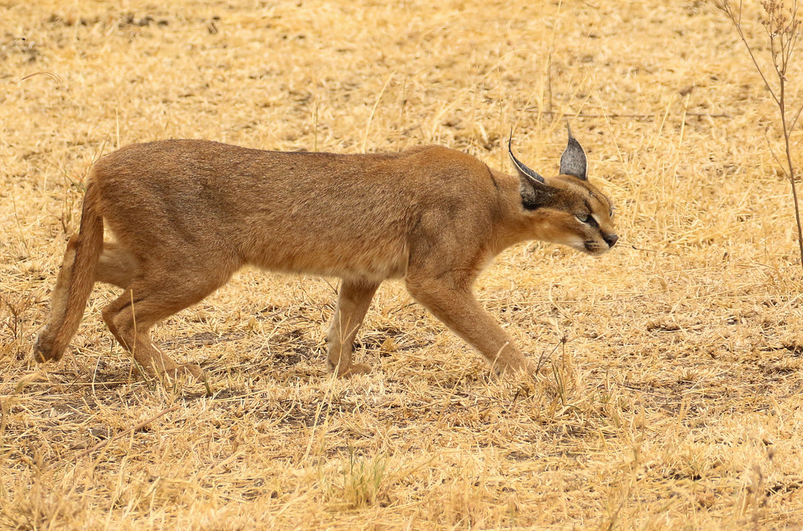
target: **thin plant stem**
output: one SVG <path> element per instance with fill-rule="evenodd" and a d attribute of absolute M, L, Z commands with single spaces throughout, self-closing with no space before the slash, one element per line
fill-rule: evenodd
<path fill-rule="evenodd" d="M 744 33 L 742 23 L 742 2 L 739 3 L 738 12 L 735 12 L 729 0 L 717 0 L 716 5 L 729 19 L 734 26 L 756 69 L 779 110 L 786 154 L 786 164 L 775 158 L 784 173 L 789 179 L 791 185 L 800 254 L 800 263 L 803 268 L 803 235 L 795 176 L 795 169 L 791 152 L 790 137 L 803 109 L 803 105 L 798 109 L 790 123 L 787 119 L 786 111 L 787 107 L 787 71 L 799 37 L 798 5 L 797 0 L 794 1 L 787 15 L 784 11 L 785 4 L 781 2 L 762 2 L 767 18 L 762 21 L 769 40 L 770 58 L 778 80 L 777 91 L 773 89 L 759 63 Z"/>

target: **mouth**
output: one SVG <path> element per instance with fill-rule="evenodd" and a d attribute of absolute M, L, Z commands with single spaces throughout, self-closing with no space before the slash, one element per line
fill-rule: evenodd
<path fill-rule="evenodd" d="M 602 246 L 597 242 L 593 241 L 589 240 L 584 242 L 583 248 L 581 250 L 592 256 L 598 256 L 603 254 L 607 252 L 610 248 L 610 246 Z"/>

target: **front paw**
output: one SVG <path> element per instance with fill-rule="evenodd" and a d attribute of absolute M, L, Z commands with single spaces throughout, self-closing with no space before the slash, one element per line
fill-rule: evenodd
<path fill-rule="evenodd" d="M 360 363 L 356 363 L 350 367 L 350 371 L 349 371 L 348 375 L 363 374 L 367 374 L 371 373 L 372 369 L 370 365 Z"/>
<path fill-rule="evenodd" d="M 174 368 L 164 372 L 165 375 L 171 378 L 175 378 L 183 376 L 190 376 L 197 381 L 202 382 L 207 382 L 207 377 L 200 365 L 191 363 L 178 365 Z"/>
<path fill-rule="evenodd" d="M 338 366 L 337 376 L 341 378 L 348 378 L 355 375 L 364 374 L 368 374 L 373 370 L 369 365 L 360 363 L 355 363 L 344 369 Z"/>
<path fill-rule="evenodd" d="M 525 375 L 533 376 L 544 372 L 544 367 L 539 368 L 537 363 L 528 359 L 523 358 L 520 360 L 510 361 L 506 364 L 498 363 L 493 366 L 493 371 L 496 377 L 505 377 Z"/>

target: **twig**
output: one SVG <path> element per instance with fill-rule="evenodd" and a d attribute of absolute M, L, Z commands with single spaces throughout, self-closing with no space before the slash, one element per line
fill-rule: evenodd
<path fill-rule="evenodd" d="M 369 132 L 372 121 L 377 108 L 382 97 L 385 91 L 395 75 L 397 71 L 393 71 L 388 78 L 381 89 L 376 99 L 368 119 L 365 130 L 364 135 L 362 149 L 362 153 L 366 153 Z"/>
<path fill-rule="evenodd" d="M 554 52 L 556 36 L 560 22 L 559 16 L 562 5 L 562 0 L 559 0 L 557 10 L 557 15 L 554 26 L 550 46 L 547 55 L 547 62 L 545 68 L 546 70 L 548 99 L 547 104 L 550 113 L 552 113 L 552 107 L 553 109 L 552 100 L 553 95 L 552 86 L 552 57 Z"/>
<path fill-rule="evenodd" d="M 579 112 L 579 113 L 571 115 L 582 118 L 620 118 L 647 119 L 655 119 L 657 115 L 655 114 L 641 114 L 619 113 L 606 114 L 588 113 Z M 713 118 L 725 118 L 730 119 L 734 117 L 729 113 L 715 113 L 693 112 L 685 112 L 686 116 L 691 116 Z M 556 111 L 541 111 L 541 114 L 550 115 L 563 114 Z"/>
<path fill-rule="evenodd" d="M 688 115 L 688 104 L 690 97 L 691 91 L 687 91 L 685 95 L 683 101 L 683 113 L 682 117 L 678 143 L 678 148 L 679 150 L 682 146 L 686 123 L 686 119 Z"/>
<path fill-rule="evenodd" d="M 111 442 L 129 434 L 138 431 L 157 419 L 173 411 L 177 410 L 181 406 L 177 405 L 162 411 L 156 415 L 124 431 L 119 433 L 112 437 L 104 440 L 87 450 L 79 454 L 76 458 L 78 460 L 93 452 L 102 448 Z"/>
<path fill-rule="evenodd" d="M 538 360 L 536 368 L 534 374 L 539 374 L 542 367 L 543 362 L 550 360 L 552 356 L 557 350 L 561 344 L 563 340 L 557 343 L 549 354 L 545 354 L 545 351 L 542 351 L 541 355 Z"/>
<path fill-rule="evenodd" d="M 56 73 L 52 71 L 39 71 L 27 75 L 21 78 L 20 81 L 24 81 L 37 76 L 41 75 L 47 77 L 56 82 L 57 85 L 60 85 L 64 80 Z"/>

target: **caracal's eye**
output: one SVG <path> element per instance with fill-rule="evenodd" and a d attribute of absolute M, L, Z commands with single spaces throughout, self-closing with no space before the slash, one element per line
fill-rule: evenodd
<path fill-rule="evenodd" d="M 590 218 L 588 214 L 582 213 L 580 214 L 575 214 L 575 216 L 580 222 L 584 223 L 588 223 Z"/>

